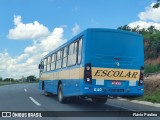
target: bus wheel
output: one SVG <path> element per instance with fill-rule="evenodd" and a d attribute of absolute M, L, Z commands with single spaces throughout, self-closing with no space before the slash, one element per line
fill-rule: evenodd
<path fill-rule="evenodd" d="M 65 99 L 63 95 L 62 88 L 62 84 L 60 84 L 58 88 L 58 101 L 62 103 L 65 103 Z"/>
<path fill-rule="evenodd" d="M 92 100 L 93 103 L 105 104 L 107 102 L 107 98 L 99 98 L 93 97 Z"/>

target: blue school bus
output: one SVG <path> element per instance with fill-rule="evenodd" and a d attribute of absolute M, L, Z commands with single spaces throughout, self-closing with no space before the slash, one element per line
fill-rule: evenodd
<path fill-rule="evenodd" d="M 108 96 L 142 96 L 144 87 L 143 81 L 144 67 L 144 54 L 143 39 L 141 35 L 137 33 L 129 32 L 121 30 L 108 29 L 102 28 L 90 28 L 82 32 L 67 42 L 51 52 L 42 58 L 39 65 L 40 73 L 39 85 L 39 89 L 43 90 L 49 93 L 57 94 L 59 102 L 64 103 L 67 98 L 75 97 L 76 96 L 84 98 L 85 97 L 91 98 L 93 102 L 98 103 L 106 103 Z"/>

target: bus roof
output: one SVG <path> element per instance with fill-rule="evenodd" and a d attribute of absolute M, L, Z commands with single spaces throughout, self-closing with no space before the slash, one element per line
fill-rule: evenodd
<path fill-rule="evenodd" d="M 116 29 L 102 28 L 89 28 L 85 30 L 80 33 L 72 38 L 72 39 L 69 40 L 65 43 L 55 49 L 46 55 L 40 60 L 42 60 L 47 57 L 51 55 L 55 52 L 61 49 L 67 45 L 71 43 L 79 38 L 84 35 L 84 33 L 91 31 L 98 31 L 96 32 L 100 31 L 103 32 L 101 31 L 110 32 L 115 32 L 125 34 L 129 34 L 135 36 L 143 36 L 135 32 L 126 31 L 124 30 Z"/>

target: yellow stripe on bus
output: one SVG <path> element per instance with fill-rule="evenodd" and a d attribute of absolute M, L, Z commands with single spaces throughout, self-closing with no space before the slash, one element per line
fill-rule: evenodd
<path fill-rule="evenodd" d="M 63 80 L 68 79 L 83 79 L 84 73 L 84 68 L 74 68 L 76 69 L 64 70 L 58 72 L 46 73 L 42 73 L 41 78 L 40 76 L 40 80 L 60 80 L 65 79 Z"/>
<path fill-rule="evenodd" d="M 100 80 L 104 79 L 102 80 L 139 80 L 140 70 L 124 69 L 105 68 L 100 68 L 92 67 L 92 79 Z M 81 68 L 76 68 L 68 70 L 62 70 L 57 72 L 43 73 L 42 74 L 40 78 L 40 80 L 58 80 L 75 79 L 83 79 L 84 77 L 84 69 L 83 67 Z"/>

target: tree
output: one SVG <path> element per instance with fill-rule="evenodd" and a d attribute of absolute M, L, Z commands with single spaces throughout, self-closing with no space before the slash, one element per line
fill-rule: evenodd
<path fill-rule="evenodd" d="M 27 82 L 35 82 L 36 81 L 36 77 L 33 75 L 31 75 L 27 77 Z"/>
<path fill-rule="evenodd" d="M 4 81 L 6 82 L 10 81 L 10 78 L 5 78 Z"/>
<path fill-rule="evenodd" d="M 129 31 L 132 31 L 132 27 L 131 29 L 128 25 L 126 25 L 118 27 L 118 29 Z"/>
<path fill-rule="evenodd" d="M 14 78 L 5 78 L 4 81 L 7 82 L 14 82 L 15 81 Z"/>
<path fill-rule="evenodd" d="M 0 77 L 0 81 L 4 80 L 2 79 L 4 78 Z"/>
<path fill-rule="evenodd" d="M 160 0 L 157 0 L 157 4 L 156 2 L 153 6 L 153 8 L 159 8 L 160 6 Z"/>

